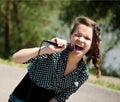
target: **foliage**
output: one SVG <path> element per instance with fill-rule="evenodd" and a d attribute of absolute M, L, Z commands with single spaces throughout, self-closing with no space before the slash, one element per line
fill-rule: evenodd
<path fill-rule="evenodd" d="M 61 28 L 58 18 L 59 12 L 60 3 L 58 0 L 53 2 L 53 0 L 49 1 L 50 0 L 1 0 L 0 3 L 0 27 L 1 25 L 0 34 L 0 45 L 3 49 L 0 50 L 0 56 L 6 58 L 7 58 L 16 51 L 22 48 L 27 47 L 39 46 L 41 41 L 44 39 L 49 39 L 54 36 L 55 36 L 56 32 L 60 32 Z M 56 5 L 53 4 L 55 3 Z"/>

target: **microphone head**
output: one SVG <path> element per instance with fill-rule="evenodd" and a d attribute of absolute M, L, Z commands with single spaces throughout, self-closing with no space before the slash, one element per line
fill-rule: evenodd
<path fill-rule="evenodd" d="M 74 49 L 74 45 L 70 43 L 67 43 L 67 48 L 65 48 L 69 51 L 73 51 Z"/>

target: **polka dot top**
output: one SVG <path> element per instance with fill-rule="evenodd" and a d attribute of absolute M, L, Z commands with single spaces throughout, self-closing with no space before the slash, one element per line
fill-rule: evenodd
<path fill-rule="evenodd" d="M 64 76 L 65 68 L 66 70 L 67 59 L 69 52 L 70 51 L 65 50 L 64 51 L 57 53 L 48 55 L 48 54 L 41 55 L 31 59 L 26 63 L 29 63 L 28 68 L 28 72 L 31 79 L 34 82 L 39 86 L 50 90 L 54 90 L 56 94 L 56 97 L 55 97 L 58 101 L 59 102 L 65 102 L 66 98 L 67 100 L 71 94 L 77 91 L 77 90 L 88 78 L 89 74 L 88 69 L 84 61 L 82 59 L 80 62 L 77 68 L 72 72 L 66 76 Z"/>

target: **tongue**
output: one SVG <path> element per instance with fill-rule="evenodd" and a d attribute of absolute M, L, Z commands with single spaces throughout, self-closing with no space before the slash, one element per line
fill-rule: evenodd
<path fill-rule="evenodd" d="M 82 50 L 84 48 L 77 46 L 75 46 L 75 49 L 78 50 Z"/>

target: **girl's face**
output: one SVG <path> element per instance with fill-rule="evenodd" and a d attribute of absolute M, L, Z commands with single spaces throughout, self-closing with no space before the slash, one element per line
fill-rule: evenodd
<path fill-rule="evenodd" d="M 84 55 L 90 50 L 92 42 L 93 32 L 92 28 L 82 24 L 78 25 L 78 26 L 74 32 L 74 33 L 70 35 L 70 42 L 75 46 L 74 53 L 78 55 L 79 55 L 79 54 L 83 56 Z"/>

